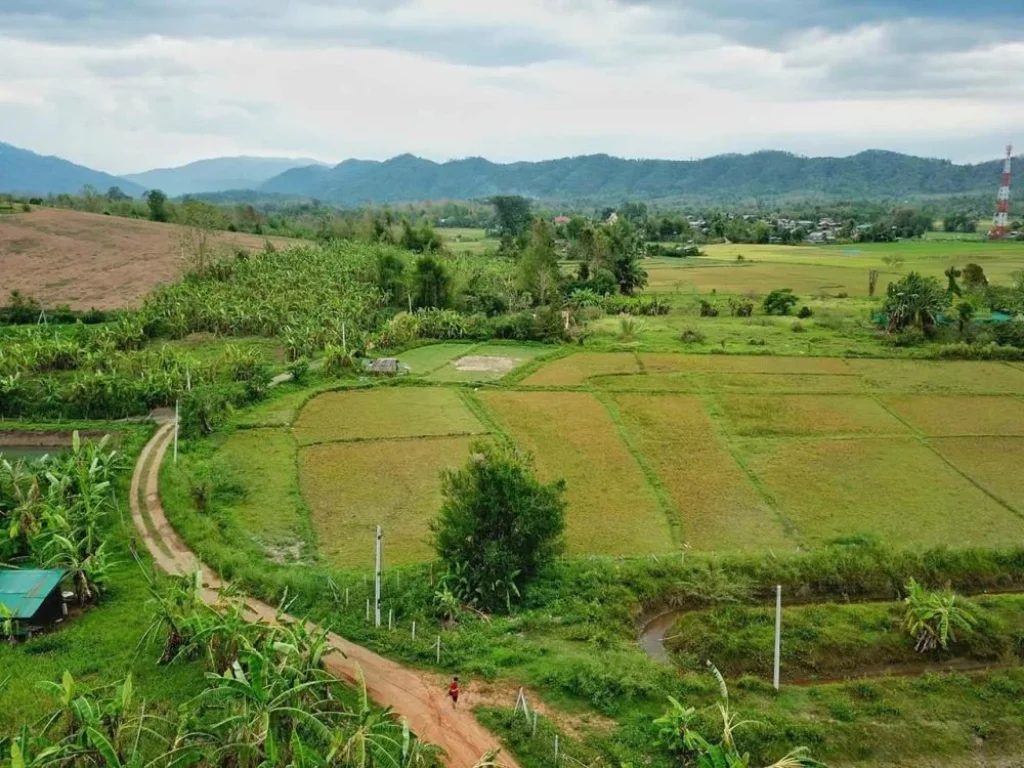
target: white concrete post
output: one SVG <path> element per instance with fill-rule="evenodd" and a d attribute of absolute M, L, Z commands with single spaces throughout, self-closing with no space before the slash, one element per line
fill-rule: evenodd
<path fill-rule="evenodd" d="M 775 630 L 774 661 L 774 668 L 773 683 L 776 690 L 780 688 L 780 663 L 781 641 L 781 585 L 777 585 L 776 617 Z"/>

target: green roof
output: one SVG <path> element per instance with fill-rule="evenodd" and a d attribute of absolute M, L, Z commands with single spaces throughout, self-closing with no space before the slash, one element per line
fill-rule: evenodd
<path fill-rule="evenodd" d="M 37 612 L 48 595 L 57 588 L 67 572 L 62 569 L 53 569 L 49 570 L 0 570 L 0 602 L 12 613 L 14 618 L 24 620 L 31 619 Z"/>

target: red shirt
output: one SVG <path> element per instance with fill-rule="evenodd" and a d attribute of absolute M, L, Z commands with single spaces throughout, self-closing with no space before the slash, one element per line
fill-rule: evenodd
<path fill-rule="evenodd" d="M 457 700 L 460 692 L 459 686 L 458 682 L 454 681 L 450 684 L 448 693 L 451 698 Z"/>

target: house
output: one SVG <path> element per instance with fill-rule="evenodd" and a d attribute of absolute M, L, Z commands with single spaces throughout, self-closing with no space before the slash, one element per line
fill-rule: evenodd
<path fill-rule="evenodd" d="M 570 221 L 569 217 L 562 215 L 560 215 L 554 218 L 554 225 L 559 226 L 567 225 Z"/>
<path fill-rule="evenodd" d="M 380 376 L 393 376 L 410 371 L 410 366 L 401 363 L 397 358 L 378 358 L 367 360 L 365 364 L 366 370 L 370 373 Z"/>
<path fill-rule="evenodd" d="M 30 570 L 0 570 L 0 602 L 4 607 L 0 612 L 0 621 L 8 619 L 15 621 L 15 634 L 30 634 L 34 631 L 51 625 L 64 617 L 66 609 L 60 585 L 67 573 L 64 569 Z"/>

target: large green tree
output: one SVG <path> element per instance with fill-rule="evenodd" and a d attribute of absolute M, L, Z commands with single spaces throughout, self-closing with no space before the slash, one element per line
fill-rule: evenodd
<path fill-rule="evenodd" d="M 527 584 L 562 551 L 565 520 L 564 480 L 544 485 L 535 478 L 530 458 L 513 448 L 492 443 L 477 443 L 472 446 L 470 460 L 461 470 L 446 470 L 442 475 L 443 503 L 438 517 L 431 525 L 437 554 L 448 567 L 449 573 L 458 575 L 457 589 L 459 599 L 490 611 L 510 610 L 513 603 L 519 600 Z"/>
<path fill-rule="evenodd" d="M 451 304 L 452 279 L 444 263 L 436 257 L 428 254 L 421 257 L 416 261 L 414 276 L 414 302 L 418 308 L 446 308 Z"/>
<path fill-rule="evenodd" d="M 528 199 L 517 195 L 499 195 L 490 198 L 489 202 L 494 206 L 499 233 L 504 238 L 518 239 L 526 233 L 532 219 L 531 204 Z"/>
<path fill-rule="evenodd" d="M 547 219 L 536 219 L 532 225 L 528 244 L 519 258 L 518 273 L 519 286 L 522 290 L 530 293 L 538 304 L 547 304 L 557 289 L 560 278 L 558 259 L 555 247 L 553 227 Z"/>
<path fill-rule="evenodd" d="M 149 216 L 152 221 L 164 222 L 168 221 L 167 201 L 167 197 L 165 193 L 158 189 L 146 191 L 145 199 L 149 208 Z"/>

